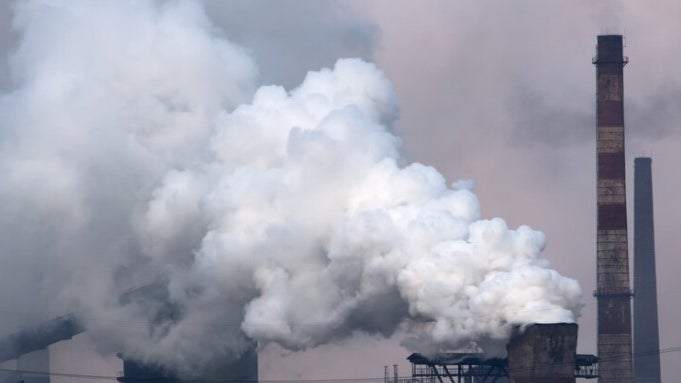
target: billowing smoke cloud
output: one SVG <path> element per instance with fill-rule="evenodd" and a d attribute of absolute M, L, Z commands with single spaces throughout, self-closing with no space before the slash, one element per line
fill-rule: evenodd
<path fill-rule="evenodd" d="M 408 164 L 399 155 L 400 140 L 390 132 L 398 110 L 392 85 L 375 66 L 357 59 L 339 60 L 333 68 L 308 73 L 301 85 L 290 91 L 274 85 L 255 89 L 255 65 L 244 51 L 219 36 L 196 3 L 42 1 L 17 3 L 14 25 L 22 37 L 11 63 L 13 90 L 0 98 L 0 199 L 3 302 L 16 300 L 16 291 L 41 282 L 31 301 L 49 301 L 44 316 L 59 311 L 76 311 L 104 349 L 169 365 L 197 363 L 218 355 L 237 355 L 249 345 L 248 337 L 264 345 L 272 341 L 292 350 L 302 350 L 362 331 L 390 335 L 401 326 L 413 326 L 419 347 L 454 348 L 484 337 L 503 341 L 513 326 L 533 322 L 573 322 L 580 311 L 582 297 L 576 281 L 559 275 L 540 256 L 545 244 L 544 235 L 525 226 L 512 230 L 500 219 L 483 220 L 470 181 L 450 186 L 435 169 L 418 163 Z"/>

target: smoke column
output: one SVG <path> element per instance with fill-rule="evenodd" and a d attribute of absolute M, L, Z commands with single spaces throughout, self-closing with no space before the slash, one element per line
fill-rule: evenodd
<path fill-rule="evenodd" d="M 128 356 L 168 365 L 192 365 L 217 356 L 237 356 L 255 339 L 261 346 L 273 341 L 290 350 L 302 350 L 360 332 L 388 336 L 409 326 L 412 346 L 422 349 L 449 349 L 468 345 L 472 341 L 504 341 L 513 326 L 530 323 L 574 322 L 583 303 L 577 281 L 559 275 L 540 255 L 545 246 L 545 235 L 524 225 L 511 230 L 501 218 L 481 219 L 480 205 L 468 181 L 448 185 L 441 174 L 426 165 L 408 162 L 399 154 L 400 141 L 390 130 L 399 113 L 391 84 L 377 67 L 357 59 L 339 60 L 334 67 L 308 73 L 300 85 L 291 91 L 278 86 L 256 87 L 256 66 L 245 50 L 227 41 L 212 28 L 200 7 L 193 3 L 55 1 L 17 2 L 13 24 L 22 38 L 11 60 L 13 88 L 0 97 L 0 197 L 5 203 L 0 207 L 3 305 L 13 304 L 14 292 L 34 285 L 31 298 L 79 315 L 104 352 L 122 351 Z"/>

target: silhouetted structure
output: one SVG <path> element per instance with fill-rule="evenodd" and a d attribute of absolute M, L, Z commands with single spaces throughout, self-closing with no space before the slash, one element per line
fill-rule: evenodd
<path fill-rule="evenodd" d="M 575 383 L 575 364 L 578 328 L 577 324 L 559 323 L 561 324 L 536 324 L 528 327 L 520 334 L 513 336 L 507 345 L 509 378 L 511 383 Z"/>
<path fill-rule="evenodd" d="M 241 357 L 235 360 L 216 360 L 210 364 L 202 366 L 199 370 L 178 372 L 167 369 L 159 365 L 151 363 L 144 363 L 123 357 L 124 370 L 122 376 L 118 378 L 118 382 L 125 383 L 245 383 L 258 383 L 258 364 L 257 349 L 254 344 Z"/>
<path fill-rule="evenodd" d="M 3 371 L 0 375 L 0 383 L 15 383 L 20 381 L 24 383 L 49 383 L 50 356 L 48 346 L 60 341 L 69 339 L 83 331 L 83 326 L 72 316 L 62 316 L 38 323 L 6 336 L 0 338 L 0 362 L 16 359 L 16 367 L 18 371 Z"/>
<path fill-rule="evenodd" d="M 123 375 L 117 379 L 123 383 L 199 383 L 203 382 L 218 383 L 258 383 L 258 363 L 257 344 L 252 340 L 250 343 L 242 333 L 240 341 L 249 342 L 245 352 L 237 358 L 230 355 L 213 355 L 213 359 L 196 366 L 174 366 L 167 368 L 156 363 L 140 361 L 124 355 L 119 355 L 123 360 L 124 368 Z M 166 281 L 158 281 L 130 291 L 122 295 L 119 300 L 122 305 L 127 305 L 145 313 L 147 317 L 152 318 L 151 328 L 167 326 L 183 318 L 182 308 L 171 301 Z"/>
<path fill-rule="evenodd" d="M 650 158 L 635 158 L 634 195 L 634 287 L 635 291 L 634 304 L 634 331 L 633 335 L 634 343 L 634 382 L 639 383 L 659 383 L 661 380 L 659 346 L 655 255 L 652 174 Z"/>
<path fill-rule="evenodd" d="M 0 339 L 0 362 L 18 358 L 19 356 L 43 349 L 54 343 L 69 339 L 85 330 L 81 324 L 72 316 L 62 316 L 43 322 Z"/>
<path fill-rule="evenodd" d="M 119 381 L 129 383 L 151 382 L 160 383 L 169 383 L 190 382 L 194 383 L 207 382 L 256 383 L 258 379 L 258 362 L 257 345 L 252 341 L 239 358 L 217 357 L 213 361 L 193 370 L 189 370 L 185 365 L 171 371 L 153 363 L 146 363 L 123 357 L 124 373 Z M 0 339 L 0 362 L 19 358 L 19 369 L 32 370 L 49 370 L 49 355 L 43 352 L 49 345 L 69 339 L 85 330 L 73 314 L 48 320 Z M 181 308 L 171 302 L 167 289 L 167 284 L 161 281 L 132 290 L 120 296 L 119 302 L 123 305 L 134 305 L 138 310 L 142 310 L 152 319 L 151 328 L 168 324 L 181 319 Z M 22 374 L 21 379 L 26 383 L 49 383 L 49 374 Z M 0 376 L 0 382 L 17 382 L 20 374 L 10 374 L 6 377 Z M 43 368 L 34 368 L 39 363 Z M 178 371 L 183 371 L 181 375 Z"/>
<path fill-rule="evenodd" d="M 504 383 L 572 383 L 577 378 L 593 379 L 598 377 L 598 358 L 593 355 L 576 354 L 577 335 L 578 327 L 575 323 L 555 323 L 551 324 L 533 324 L 513 335 L 507 346 L 507 358 L 486 358 L 480 353 L 443 353 L 429 356 L 417 353 L 411 355 L 407 358 L 411 363 L 411 378 L 391 379 L 388 375 L 386 366 L 385 383 L 483 383 L 487 382 Z"/>
<path fill-rule="evenodd" d="M 632 383 L 631 338 L 631 295 L 629 275 L 625 175 L 625 162 L 623 96 L 623 68 L 627 61 L 623 54 L 623 41 L 620 35 L 598 35 L 597 55 L 593 61 L 596 67 L 597 99 L 597 287 L 595 294 L 598 304 L 598 353 L 600 361 L 600 372 L 599 383 Z"/>

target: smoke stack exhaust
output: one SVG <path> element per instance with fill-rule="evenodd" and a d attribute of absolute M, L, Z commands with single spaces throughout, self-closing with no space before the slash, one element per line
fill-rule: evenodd
<path fill-rule="evenodd" d="M 658 316 L 657 303 L 653 207 L 651 158 L 635 158 L 634 185 L 634 286 L 636 293 L 634 300 L 634 374 L 636 383 L 659 383 L 661 379 L 660 366 Z"/>
<path fill-rule="evenodd" d="M 632 383 L 631 294 L 629 276 L 626 204 L 623 94 L 623 68 L 627 61 L 623 54 L 623 41 L 621 35 L 598 35 L 597 55 L 592 62 L 596 67 L 597 93 L 597 270 L 597 289 L 595 293 L 598 304 L 598 353 L 600 360 L 600 372 L 599 383 Z"/>

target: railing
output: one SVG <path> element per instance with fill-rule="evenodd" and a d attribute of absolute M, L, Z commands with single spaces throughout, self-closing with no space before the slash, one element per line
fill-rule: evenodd
<path fill-rule="evenodd" d="M 574 376 L 577 378 L 594 379 L 599 377 L 598 363 L 593 365 L 583 366 L 576 366 Z"/>
<path fill-rule="evenodd" d="M 398 378 L 396 381 L 394 377 L 386 377 L 384 381 L 384 383 L 439 383 L 439 382 L 436 377 L 412 377 Z"/>
<path fill-rule="evenodd" d="M 508 376 L 507 365 L 507 360 L 475 360 L 467 359 L 458 363 L 452 362 L 440 364 L 432 364 L 412 363 L 412 377 L 398 380 L 398 383 L 436 383 L 440 382 L 440 378 L 451 380 L 452 378 L 458 381 L 474 377 L 483 381 L 487 381 L 486 379 L 496 380 L 496 378 Z M 598 363 L 598 359 L 595 355 L 577 354 L 575 357 L 575 363 L 574 376 L 578 378 L 593 379 L 598 378 L 599 374 Z M 386 380 L 387 383 L 395 383 L 394 376 L 392 380 Z"/>

